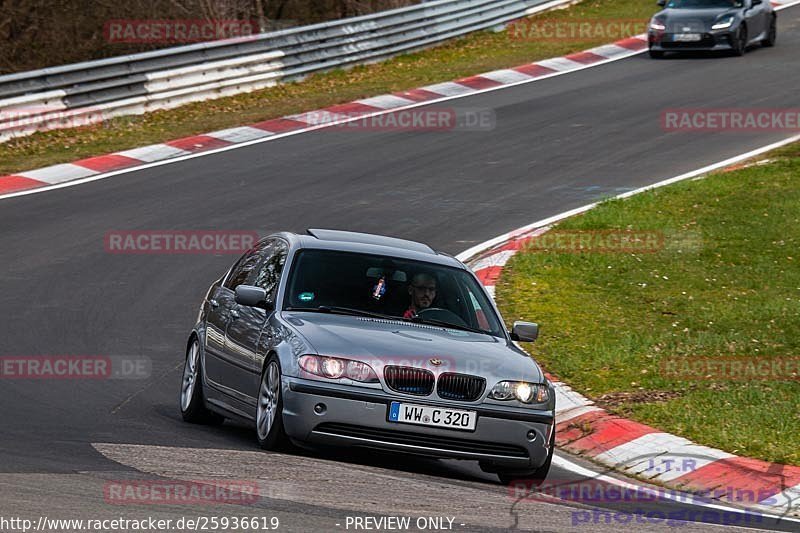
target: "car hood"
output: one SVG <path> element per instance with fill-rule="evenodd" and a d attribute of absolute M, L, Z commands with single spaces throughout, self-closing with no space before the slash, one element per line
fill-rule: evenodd
<path fill-rule="evenodd" d="M 672 32 L 671 26 L 689 27 L 694 31 L 696 25 L 701 27 L 697 30 L 707 29 L 723 15 L 732 15 L 736 16 L 740 9 L 723 7 L 721 8 L 697 9 L 666 9 L 657 14 L 656 17 L 665 20 L 667 24 L 667 31 Z M 680 27 L 675 31 L 681 31 Z"/>
<path fill-rule="evenodd" d="M 337 356 L 369 363 L 380 375 L 384 366 L 409 366 L 429 369 L 435 374 L 446 372 L 456 372 L 482 376 L 489 380 L 522 380 L 532 382 L 543 382 L 543 372 L 527 354 L 500 338 L 482 334 L 400 321 L 294 311 L 281 313 L 283 321 L 303 338 L 321 355 Z"/>

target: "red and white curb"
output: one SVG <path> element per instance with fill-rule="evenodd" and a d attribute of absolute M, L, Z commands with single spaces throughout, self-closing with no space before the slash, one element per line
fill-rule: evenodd
<path fill-rule="evenodd" d="M 557 443 L 560 449 L 589 458 L 614 470 L 682 491 L 707 494 L 717 500 L 773 514 L 800 516 L 800 467 L 779 464 L 741 457 L 719 450 L 695 444 L 688 440 L 607 412 L 553 376 L 548 374 L 556 389 Z M 533 239 L 549 230 L 555 223 L 593 208 L 594 203 L 539 221 L 476 246 L 456 256 L 469 265 L 493 297 L 498 279 L 509 260 Z M 701 177 L 710 171 L 744 167 L 742 162 L 785 145 L 800 141 L 800 134 L 790 138 L 667 180 L 620 195 L 616 198 L 625 198 L 642 192 L 688 179 Z"/>

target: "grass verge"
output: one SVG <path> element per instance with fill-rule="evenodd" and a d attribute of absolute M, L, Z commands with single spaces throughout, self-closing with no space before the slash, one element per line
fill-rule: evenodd
<path fill-rule="evenodd" d="M 788 380 L 731 380 L 713 372 L 701 380 L 685 380 L 665 370 L 666 361 L 692 362 L 699 358 L 744 357 L 783 361 L 800 356 L 800 176 L 800 143 L 767 155 L 771 162 L 668 186 L 626 199 L 607 201 L 584 215 L 562 222 L 554 231 L 594 233 L 603 230 L 632 230 L 654 232 L 663 236 L 663 245 L 652 253 L 573 253 L 536 246 L 513 257 L 497 286 L 498 302 L 508 320 L 524 317 L 542 322 L 542 337 L 529 351 L 549 370 L 611 411 L 703 444 L 738 454 L 786 464 L 800 465 L 800 382 Z"/>
<path fill-rule="evenodd" d="M 634 32 L 611 34 L 612 24 L 603 25 L 602 21 L 635 20 L 645 22 L 656 10 L 655 2 L 636 0 L 587 0 L 568 9 L 549 12 L 536 17 L 537 22 L 567 21 L 566 29 L 575 29 L 576 23 L 591 22 L 594 29 L 584 34 L 588 38 L 568 39 L 559 37 L 548 39 L 518 38 L 533 33 L 479 32 L 435 48 L 398 57 L 382 63 L 315 75 L 302 82 L 282 85 L 251 93 L 186 105 L 176 109 L 114 119 L 100 125 L 39 133 L 0 144 L 0 175 L 26 170 L 255 122 L 320 108 L 361 98 L 404 90 L 579 51 L 625 37 Z"/>

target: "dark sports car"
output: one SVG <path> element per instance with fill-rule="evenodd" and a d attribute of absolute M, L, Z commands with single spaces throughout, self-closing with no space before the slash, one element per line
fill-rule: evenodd
<path fill-rule="evenodd" d="M 219 423 L 226 417 L 254 425 L 260 446 L 272 450 L 288 442 L 378 448 L 398 453 L 476 460 L 485 471 L 497 473 L 504 483 L 520 477 L 545 479 L 552 460 L 555 438 L 555 390 L 540 368 L 514 341 L 533 341 L 538 336 L 538 325 L 517 321 L 509 333 L 490 298 L 473 273 L 461 262 L 419 243 L 380 236 L 329 230 L 310 230 L 308 235 L 281 233 L 263 239 L 209 289 L 188 340 L 180 405 L 185 421 Z"/>
<path fill-rule="evenodd" d="M 744 54 L 748 46 L 759 43 L 764 46 L 774 46 L 776 39 L 776 14 L 768 0 L 659 0 L 658 5 L 666 7 L 651 19 L 648 32 L 649 53 L 652 58 L 662 58 L 666 52 L 691 51 L 726 50 L 740 56 Z"/>

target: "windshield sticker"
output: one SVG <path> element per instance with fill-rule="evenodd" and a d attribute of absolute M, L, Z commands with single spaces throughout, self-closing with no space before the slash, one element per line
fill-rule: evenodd
<path fill-rule="evenodd" d="M 298 299 L 303 302 L 310 302 L 314 300 L 315 296 L 316 295 L 312 292 L 304 292 L 299 294 Z"/>

